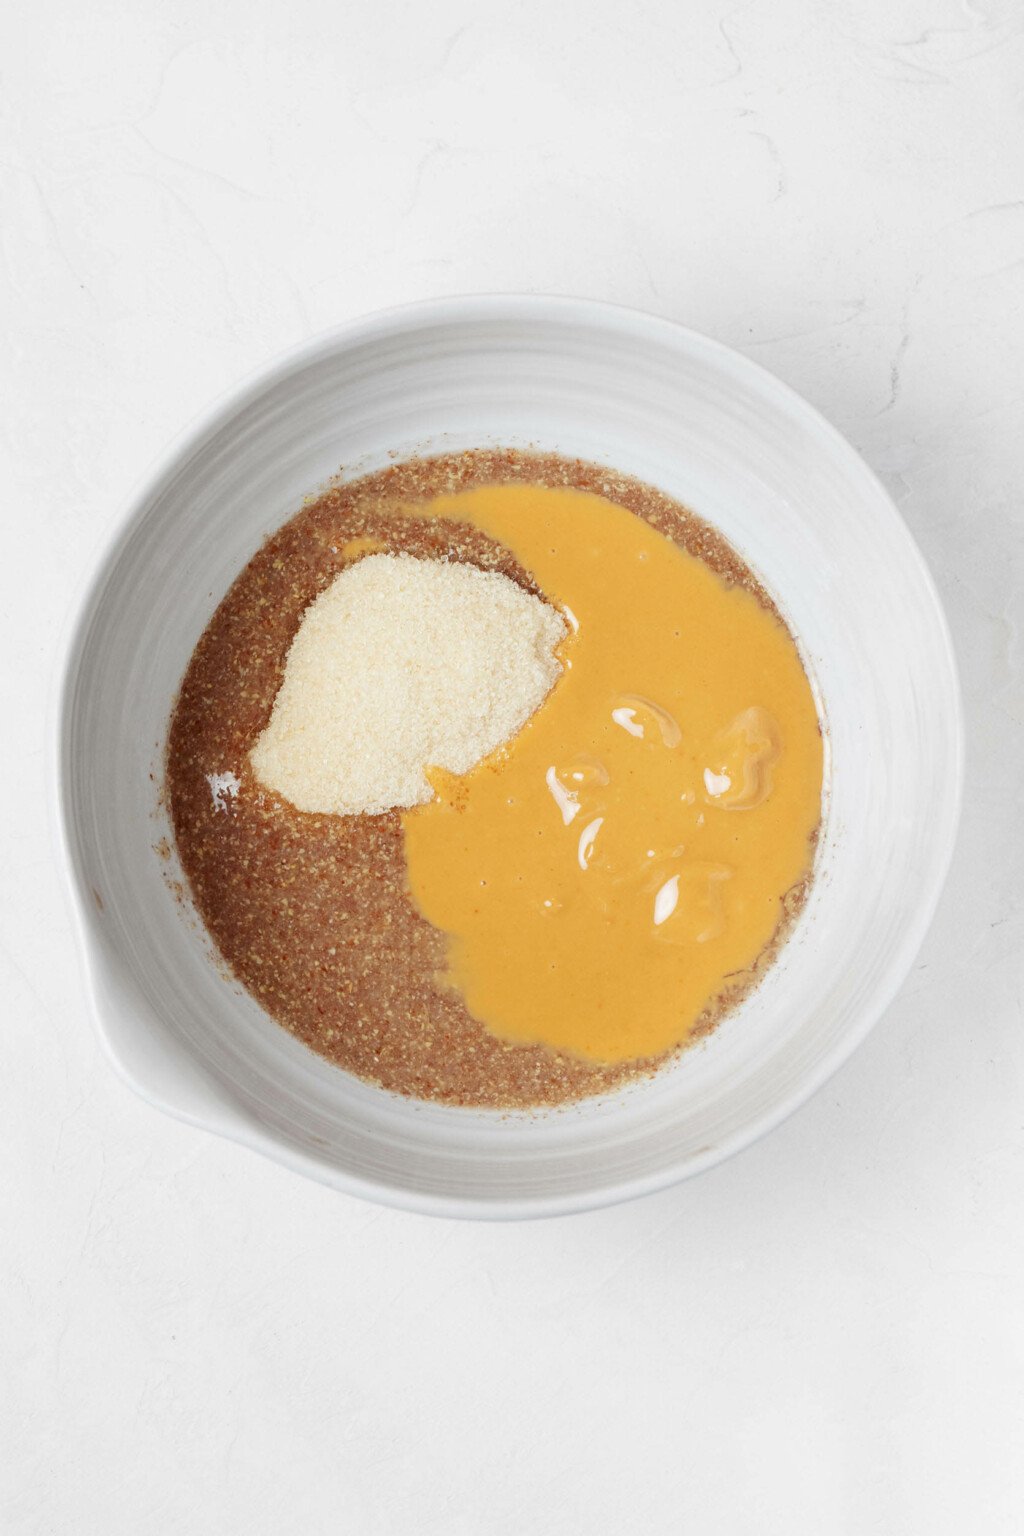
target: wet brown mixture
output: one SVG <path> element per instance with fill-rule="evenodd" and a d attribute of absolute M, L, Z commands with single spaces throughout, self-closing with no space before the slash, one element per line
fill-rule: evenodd
<path fill-rule="evenodd" d="M 722 536 L 665 496 L 602 467 L 510 451 L 477 451 L 400 465 L 326 492 L 269 539 L 242 572 L 212 618 L 188 666 L 171 724 L 165 776 L 178 852 L 198 911 L 230 970 L 278 1022 L 339 1066 L 396 1092 L 461 1105 L 506 1107 L 553 1104 L 605 1091 L 653 1069 L 665 1058 L 603 1067 L 538 1046 L 503 1043 L 469 1015 L 460 997 L 435 980 L 445 963 L 445 937 L 419 915 L 408 896 L 400 814 L 341 817 L 301 813 L 255 781 L 247 758 L 267 721 L 283 675 L 285 658 L 305 609 L 351 559 L 344 548 L 364 538 L 391 552 L 462 561 L 504 573 L 532 592 L 536 585 L 508 551 L 468 525 L 403 518 L 398 506 L 485 484 L 523 480 L 596 492 L 632 511 L 730 581 L 747 587 L 774 613 L 770 599 Z M 782 930 L 753 973 L 747 973 L 704 1017 L 695 1033 L 705 1033 L 768 966 Z M 785 928 L 806 896 L 806 881 L 787 895 Z"/>

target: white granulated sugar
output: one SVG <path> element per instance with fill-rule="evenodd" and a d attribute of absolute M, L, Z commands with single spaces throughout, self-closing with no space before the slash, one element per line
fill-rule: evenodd
<path fill-rule="evenodd" d="M 368 556 L 342 572 L 306 611 L 286 659 L 285 671 L 269 723 L 250 753 L 257 779 L 303 811 L 341 814 L 372 813 L 424 803 L 433 797 L 424 769 L 434 766 L 461 775 L 514 735 L 540 705 L 562 671 L 554 649 L 566 634 L 566 624 L 555 610 L 502 575 L 462 564 L 382 554 Z"/>

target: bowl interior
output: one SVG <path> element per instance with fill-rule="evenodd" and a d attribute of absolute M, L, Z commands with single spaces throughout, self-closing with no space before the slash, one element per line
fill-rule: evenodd
<path fill-rule="evenodd" d="M 706 339 L 650 317 L 570 301 L 466 300 L 402 311 L 345 328 L 279 365 L 192 432 L 136 500 L 88 595 L 71 649 L 62 710 L 59 773 L 67 848 L 79 899 L 95 1007 L 113 1058 L 138 1089 L 173 1111 L 248 1142 L 340 1186 L 423 1209 L 507 1215 L 575 1208 L 658 1186 L 719 1159 L 782 1117 L 829 1074 L 882 1011 L 908 968 L 937 899 L 956 828 L 960 755 L 958 695 L 947 629 L 918 551 L 882 488 L 838 435 L 770 376 Z M 169 709 L 192 649 L 227 586 L 262 540 L 331 475 L 366 473 L 396 456 L 489 444 L 524 445 L 605 462 L 654 484 L 717 524 L 765 581 L 797 635 L 822 702 L 829 738 L 829 800 L 816 881 L 798 927 L 759 990 L 708 1039 L 646 1085 L 552 1113 L 504 1116 L 414 1103 L 375 1090 L 323 1062 L 280 1029 L 212 963 L 203 929 L 173 897 L 155 845 L 165 831 L 156 795 Z"/>

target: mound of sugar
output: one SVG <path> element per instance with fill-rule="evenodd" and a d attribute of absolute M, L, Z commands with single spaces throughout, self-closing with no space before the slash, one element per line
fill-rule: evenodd
<path fill-rule="evenodd" d="M 554 649 L 567 630 L 558 612 L 502 575 L 467 565 L 380 554 L 367 557 L 341 572 L 306 611 L 287 656 L 284 675 L 268 724 L 251 751 L 251 763 L 258 780 L 303 811 L 341 814 L 370 813 L 427 802 L 433 795 L 424 770 L 433 766 L 461 775 L 515 734 L 539 706 L 562 671 Z"/>

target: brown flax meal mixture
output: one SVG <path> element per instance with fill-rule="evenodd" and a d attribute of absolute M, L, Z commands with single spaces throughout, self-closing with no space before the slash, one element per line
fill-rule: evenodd
<path fill-rule="evenodd" d="M 400 814 L 340 817 L 302 813 L 255 782 L 247 755 L 271 714 L 288 650 L 305 609 L 346 564 L 343 547 L 357 538 L 376 539 L 391 552 L 464 561 L 502 572 L 532 592 L 537 587 L 506 549 L 464 524 L 403 518 L 397 506 L 484 484 L 520 480 L 597 492 L 627 508 L 775 611 L 770 599 L 734 551 L 712 528 L 659 492 L 598 465 L 511 450 L 477 451 L 399 464 L 362 480 L 330 489 L 296 515 L 260 548 L 222 601 L 190 660 L 171 721 L 165 777 L 177 846 L 196 907 L 231 972 L 279 1023 L 338 1066 L 395 1092 L 453 1104 L 507 1108 L 556 1104 L 599 1093 L 658 1068 L 666 1057 L 604 1067 L 539 1047 L 502 1042 L 468 1014 L 460 997 L 435 980 L 445 961 L 445 938 L 416 913 L 407 893 Z M 722 1014 L 758 981 L 807 895 L 807 879 L 787 895 L 785 922 L 753 972 L 740 976 L 699 1022 L 694 1035 L 707 1034 Z M 239 793 L 216 808 L 207 776 L 230 773 L 240 781 Z"/>

